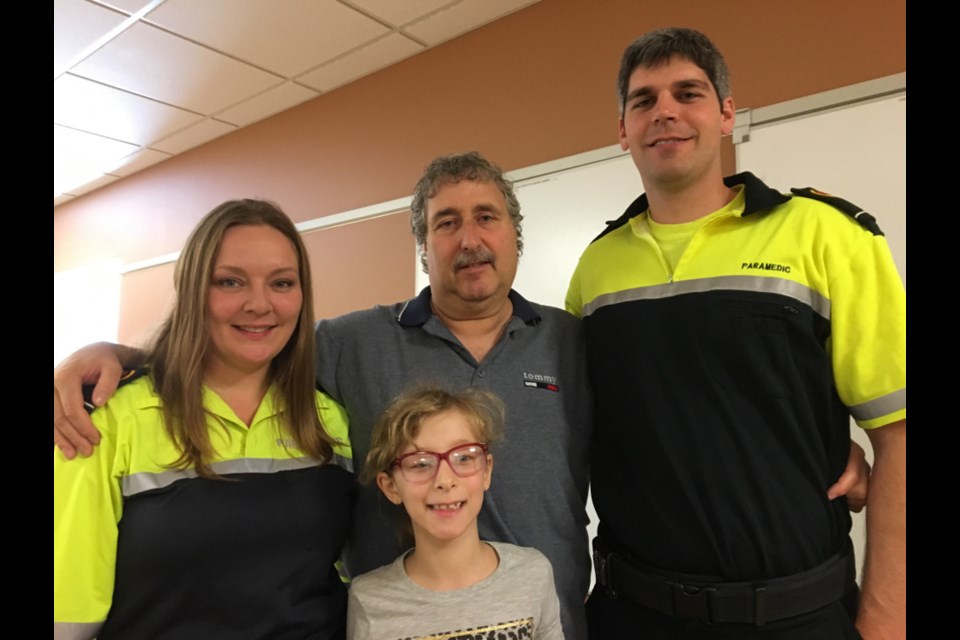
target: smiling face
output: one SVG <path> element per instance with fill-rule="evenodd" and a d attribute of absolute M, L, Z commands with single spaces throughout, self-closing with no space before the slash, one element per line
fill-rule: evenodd
<path fill-rule="evenodd" d="M 509 216 L 504 196 L 494 183 L 462 180 L 441 186 L 433 197 L 428 199 L 426 205 L 427 231 L 424 248 L 433 301 L 442 309 L 454 312 L 484 303 L 500 304 L 506 301 L 515 277 L 518 263 L 517 232 Z"/>
<path fill-rule="evenodd" d="M 705 183 L 720 182 L 722 178 L 720 144 L 721 136 L 732 134 L 734 122 L 734 106 L 732 97 L 719 102 L 716 91 L 703 70 L 691 61 L 676 56 L 656 67 L 639 66 L 631 72 L 624 110 L 619 122 L 619 137 L 622 150 L 630 151 L 647 191 L 675 192 Z"/>
<path fill-rule="evenodd" d="M 423 483 L 409 482 L 395 466 L 388 472 L 380 472 L 377 476 L 378 485 L 386 497 L 395 504 L 402 504 L 410 517 L 417 546 L 441 544 L 458 540 L 465 536 L 478 540 L 477 518 L 483 502 L 483 496 L 491 481 L 492 458 L 488 453 L 484 470 L 471 476 L 460 477 L 455 474 L 447 461 L 441 461 L 433 479 Z M 466 418 L 458 410 L 447 410 L 424 418 L 413 442 L 399 451 L 398 455 L 419 451 L 444 452 L 463 444 L 477 442 L 479 437 Z"/>
<path fill-rule="evenodd" d="M 302 294 L 296 249 L 289 239 L 273 227 L 262 225 L 231 226 L 224 234 L 212 271 L 207 296 L 207 313 L 206 324 L 209 342 L 204 361 L 204 377 L 216 377 L 224 373 L 246 373 L 261 372 L 265 375 L 273 358 L 284 348 L 296 328 L 302 304 Z"/>

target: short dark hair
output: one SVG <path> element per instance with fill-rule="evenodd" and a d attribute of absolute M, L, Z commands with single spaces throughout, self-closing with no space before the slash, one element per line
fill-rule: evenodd
<path fill-rule="evenodd" d="M 638 66 L 655 67 L 668 62 L 672 56 L 677 56 L 686 59 L 695 64 L 704 71 L 714 88 L 721 104 L 731 93 L 729 71 L 722 55 L 713 43 L 701 32 L 686 28 L 663 28 L 648 32 L 633 41 L 625 50 L 622 56 L 617 81 L 620 113 L 624 113 L 629 85 L 630 76 Z"/>
<path fill-rule="evenodd" d="M 522 254 L 523 247 L 520 205 L 514 191 L 512 182 L 505 177 L 502 170 L 475 151 L 465 153 L 440 156 L 430 162 L 415 187 L 411 207 L 411 227 L 420 253 L 423 270 L 427 273 L 427 264 L 424 249 L 427 235 L 426 204 L 428 199 L 434 197 L 442 186 L 466 180 L 477 182 L 492 182 L 503 194 L 510 219 L 516 231 L 518 254 Z"/>

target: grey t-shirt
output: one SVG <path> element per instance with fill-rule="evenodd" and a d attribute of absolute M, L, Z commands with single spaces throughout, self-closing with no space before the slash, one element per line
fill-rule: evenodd
<path fill-rule="evenodd" d="M 451 637 L 460 640 L 485 640 L 492 637 L 528 638 L 532 640 L 564 640 L 550 562 L 537 550 L 503 543 L 489 543 L 498 553 L 500 560 L 497 570 L 480 582 L 467 588 L 451 591 L 433 591 L 416 584 L 407 576 L 403 566 L 404 555 L 391 564 L 356 578 L 350 588 L 346 640 L 422 640 Z"/>
<path fill-rule="evenodd" d="M 584 601 L 589 585 L 591 567 L 586 529 L 588 519 L 585 507 L 589 477 L 589 447 L 593 418 L 593 402 L 586 378 L 585 346 L 580 320 L 562 310 L 530 303 L 514 291 L 510 293 L 514 315 L 498 343 L 479 364 L 431 311 L 428 287 L 416 299 L 390 306 L 380 306 L 320 322 L 317 327 L 318 383 L 348 411 L 355 467 L 358 474 L 369 449 L 374 423 L 393 398 L 416 382 L 436 382 L 453 389 L 474 386 L 495 392 L 506 404 L 506 434 L 493 451 L 497 468 L 478 520 L 480 538 L 536 548 L 552 562 L 567 640 L 587 640 Z M 411 545 L 401 545 L 397 533 L 403 510 L 388 502 L 373 485 L 360 490 L 345 556 L 348 573 L 358 575 L 389 563 Z"/>

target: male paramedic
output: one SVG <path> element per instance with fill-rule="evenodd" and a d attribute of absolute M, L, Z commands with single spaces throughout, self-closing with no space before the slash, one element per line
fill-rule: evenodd
<path fill-rule="evenodd" d="M 734 130 L 734 107 L 724 58 L 705 35 L 688 29 L 662 29 L 645 34 L 625 49 L 619 73 L 619 140 L 637 165 L 646 191 L 584 251 L 568 289 L 567 309 L 583 318 L 587 343 L 588 374 L 597 402 L 591 462 L 592 493 L 600 521 L 594 552 L 598 583 L 587 604 L 591 638 L 870 638 L 905 637 L 905 292 L 881 232 L 872 217 L 835 198 L 809 190 L 783 195 L 747 172 L 724 179 L 721 169 L 721 138 Z M 848 459 L 850 415 L 868 433 L 876 457 L 867 501 L 867 548 L 859 598 L 849 532 L 852 521 L 842 501 L 830 501 L 824 491 Z"/>

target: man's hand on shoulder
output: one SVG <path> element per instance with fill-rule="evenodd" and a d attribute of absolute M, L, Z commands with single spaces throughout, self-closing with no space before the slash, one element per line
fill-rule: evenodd
<path fill-rule="evenodd" d="M 118 345 L 102 342 L 86 346 L 63 360 L 54 370 L 54 443 L 69 460 L 78 454 L 89 456 L 93 451 L 94 446 L 99 443 L 100 434 L 91 421 L 83 396 L 82 390 L 84 385 L 95 384 L 92 396 L 93 406 L 102 406 L 115 391 L 123 368 L 120 358 L 126 356 L 130 361 L 138 359 L 140 352 Z"/>

